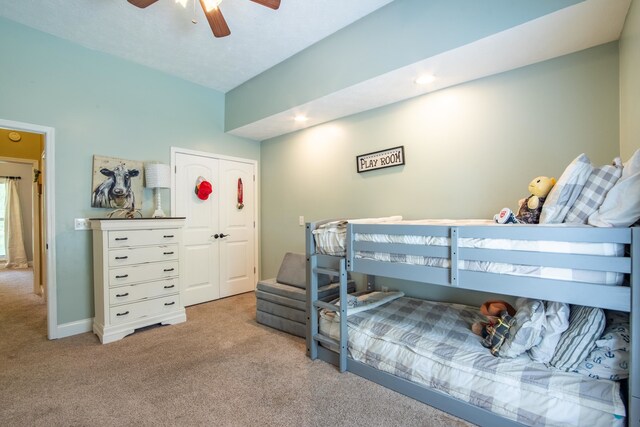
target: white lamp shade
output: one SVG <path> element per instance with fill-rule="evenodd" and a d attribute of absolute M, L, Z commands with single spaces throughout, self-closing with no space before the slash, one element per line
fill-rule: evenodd
<path fill-rule="evenodd" d="M 159 163 L 146 163 L 144 167 L 145 167 L 145 186 L 148 188 L 170 188 L 170 166 L 165 164 Z"/>

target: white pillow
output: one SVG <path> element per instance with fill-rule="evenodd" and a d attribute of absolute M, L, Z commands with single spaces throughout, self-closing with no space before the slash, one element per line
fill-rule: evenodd
<path fill-rule="evenodd" d="M 509 335 L 499 350 L 499 357 L 514 358 L 524 353 L 539 342 L 545 320 L 545 310 L 543 301 L 523 298 L 516 299 L 516 313 L 514 317 L 515 323 L 509 331 Z"/>
<path fill-rule="evenodd" d="M 622 179 L 626 178 L 636 173 L 640 172 L 640 149 L 637 149 L 628 161 L 623 164 L 624 168 L 623 167 L 623 172 L 621 178 Z"/>
<path fill-rule="evenodd" d="M 593 167 L 588 157 L 584 153 L 581 154 L 569 164 L 558 181 L 551 190 L 544 202 L 539 222 L 542 224 L 547 223 L 562 223 L 567 214 L 580 194 L 587 180 L 593 171 Z"/>
<path fill-rule="evenodd" d="M 562 334 L 569 326 L 569 321 L 570 309 L 568 304 L 557 302 L 546 302 L 545 317 L 545 322 L 542 334 L 542 338 L 540 342 L 529 350 L 529 354 L 532 360 L 547 364 L 552 358 L 558 343 Z"/>
<path fill-rule="evenodd" d="M 634 154 L 629 161 L 625 163 L 620 180 L 610 189 L 601 206 L 596 212 L 589 216 L 588 223 L 593 226 L 602 227 L 627 227 L 633 225 L 640 217 L 640 148 Z"/>

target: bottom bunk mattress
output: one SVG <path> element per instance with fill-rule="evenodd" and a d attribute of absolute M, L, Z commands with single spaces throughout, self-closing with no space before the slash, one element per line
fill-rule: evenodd
<path fill-rule="evenodd" d="M 477 308 L 456 304 L 440 303 L 404 297 L 370 310 L 348 315 L 348 340 L 349 356 L 355 360 L 402 378 L 428 387 L 523 424 L 552 426 L 565 425 L 613 426 L 625 424 L 625 407 L 620 394 L 620 384 L 614 381 L 590 378 L 577 373 L 565 373 L 533 361 L 525 354 L 517 358 L 509 359 L 494 357 L 481 344 L 481 339 L 470 331 L 473 322 L 484 320 L 479 316 Z M 339 322 L 333 316 L 322 314 L 320 320 L 321 334 L 339 339 Z"/>

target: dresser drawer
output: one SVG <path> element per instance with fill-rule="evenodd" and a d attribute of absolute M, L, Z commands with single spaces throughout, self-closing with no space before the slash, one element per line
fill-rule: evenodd
<path fill-rule="evenodd" d="M 154 316 L 173 311 L 180 308 L 179 294 L 170 296 L 159 298 L 113 307 L 109 308 L 110 320 L 112 325 L 125 323 L 145 317 Z"/>
<path fill-rule="evenodd" d="M 109 279 L 109 287 L 135 283 L 152 281 L 172 277 L 178 277 L 178 269 L 179 261 L 175 261 L 163 262 L 135 265 L 109 269 L 108 273 Z"/>
<path fill-rule="evenodd" d="M 118 249 L 109 250 L 109 267 L 136 264 L 152 262 L 178 260 L 178 246 L 174 245 L 162 246 L 142 247 Z"/>
<path fill-rule="evenodd" d="M 129 285 L 109 289 L 109 305 L 116 305 L 144 300 L 177 293 L 179 292 L 179 284 L 177 278 L 171 278 L 165 280 Z"/>
<path fill-rule="evenodd" d="M 108 244 L 109 248 L 114 248 L 134 246 L 177 244 L 179 240 L 179 229 L 153 229 L 151 230 L 128 230 L 108 231 Z"/>

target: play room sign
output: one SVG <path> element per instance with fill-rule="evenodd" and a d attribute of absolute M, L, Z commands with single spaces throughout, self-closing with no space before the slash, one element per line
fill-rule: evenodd
<path fill-rule="evenodd" d="M 359 173 L 384 168 L 403 165 L 405 164 L 404 151 L 404 147 L 402 146 L 392 148 L 370 153 L 359 155 L 356 157 L 357 171 Z"/>

